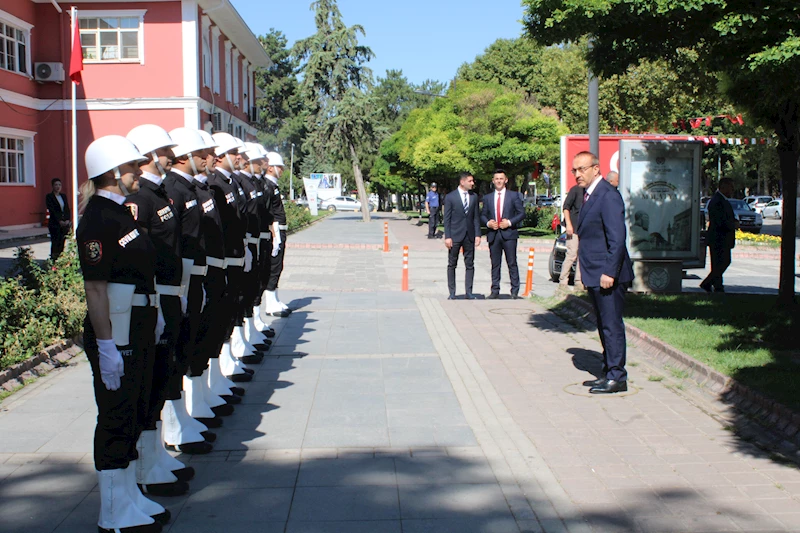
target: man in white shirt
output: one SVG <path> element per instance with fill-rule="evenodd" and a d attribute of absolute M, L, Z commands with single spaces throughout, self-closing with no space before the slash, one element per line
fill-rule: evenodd
<path fill-rule="evenodd" d="M 499 297 L 502 257 L 505 253 L 511 286 L 510 294 L 513 299 L 519 298 L 520 280 L 517 259 L 518 228 L 525 218 L 525 213 L 521 197 L 518 192 L 506 190 L 508 179 L 504 169 L 496 169 L 492 181 L 495 191 L 484 196 L 481 217 L 481 222 L 488 227 L 487 238 L 490 253 L 492 281 L 491 292 L 487 299 L 495 299 Z"/>

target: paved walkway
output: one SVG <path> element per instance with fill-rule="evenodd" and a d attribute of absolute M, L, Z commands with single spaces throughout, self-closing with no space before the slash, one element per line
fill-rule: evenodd
<path fill-rule="evenodd" d="M 160 501 L 174 513 L 168 532 L 404 532 L 467 533 L 657 531 L 800 531 L 800 473 L 739 439 L 708 414 L 716 407 L 691 398 L 664 378 L 641 351 L 630 349 L 632 391 L 625 396 L 591 397 L 579 383 L 598 371 L 600 347 L 594 332 L 574 327 L 529 301 L 446 301 L 442 243 L 424 239 L 425 229 L 392 219 L 392 241 L 412 246 L 412 293 L 401 293 L 398 245 L 388 254 L 375 250 L 290 248 L 280 296 L 297 310 L 288 318 L 273 321 L 278 333 L 272 351 L 259 366 L 242 402 L 220 430 L 212 455 L 180 458 L 198 469 L 188 496 Z M 32 384 L 0 404 L 0 532 L 93 532 L 99 502 L 91 455 L 94 409 L 88 364 L 81 362 Z M 324 237 L 342 245 L 368 244 L 382 235 L 382 219 L 367 225 L 339 214 L 289 239 L 299 244 Z M 477 257 L 476 293 L 488 288 L 488 256 L 484 244 Z M 550 287 L 543 268 L 537 266 L 537 286 Z"/>

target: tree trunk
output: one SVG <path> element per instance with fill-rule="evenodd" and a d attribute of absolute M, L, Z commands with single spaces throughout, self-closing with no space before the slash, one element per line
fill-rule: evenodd
<path fill-rule="evenodd" d="M 370 207 L 366 193 L 365 186 L 361 170 L 358 156 L 353 142 L 348 139 L 348 145 L 351 155 L 352 162 L 355 180 L 356 182 L 363 219 L 366 222 L 371 222 Z"/>
<path fill-rule="evenodd" d="M 797 226 L 798 161 L 797 135 L 785 138 L 778 129 L 779 139 L 778 154 L 782 178 L 783 200 L 783 213 L 781 223 L 781 257 L 779 281 L 779 303 L 784 304 L 791 303 L 794 297 L 795 277 L 795 261 Z M 787 128 L 791 131 L 797 131 L 798 125 L 795 121 L 793 128 Z"/>

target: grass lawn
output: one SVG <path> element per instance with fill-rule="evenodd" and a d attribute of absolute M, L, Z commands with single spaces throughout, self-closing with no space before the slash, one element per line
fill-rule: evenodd
<path fill-rule="evenodd" d="M 777 307 L 776 296 L 761 295 L 712 294 L 650 295 L 629 294 L 626 301 L 625 321 L 635 326 L 721 372 L 795 410 L 800 411 L 800 327 L 800 306 Z"/>

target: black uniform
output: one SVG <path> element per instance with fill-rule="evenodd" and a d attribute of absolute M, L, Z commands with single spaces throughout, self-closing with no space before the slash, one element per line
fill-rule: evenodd
<path fill-rule="evenodd" d="M 182 258 L 194 260 L 194 266 L 202 269 L 206 264 L 205 242 L 201 230 L 202 210 L 196 191 L 196 183 L 193 178 L 182 175 L 173 170 L 164 178 L 164 186 L 175 208 L 180 219 L 181 231 L 180 246 Z M 193 274 L 190 280 L 187 297 L 188 301 L 187 312 L 182 325 L 177 351 L 178 373 L 170 384 L 170 392 L 180 394 L 182 387 L 182 376 L 186 373 L 191 355 L 195 349 L 194 345 L 200 322 L 201 311 L 203 304 L 203 275 Z"/>
<path fill-rule="evenodd" d="M 159 294 L 159 302 L 165 324 L 165 329 L 160 339 L 156 339 L 155 359 L 152 369 L 152 392 L 148 411 L 144 421 L 145 429 L 155 429 L 165 400 L 180 399 L 180 392 L 168 391 L 168 384 L 177 371 L 175 352 L 180 332 L 182 317 L 179 295 L 182 271 L 182 265 L 180 253 L 180 220 L 163 184 L 158 185 L 144 176 L 139 179 L 140 188 L 137 193 L 126 198 L 126 204 L 134 218 L 147 233 L 153 243 L 157 253 L 155 268 L 156 290 Z"/>
<path fill-rule="evenodd" d="M 117 346 L 124 361 L 124 372 L 119 390 L 109 391 L 101 380 L 97 336 L 88 314 L 84 322 L 84 347 L 93 371 L 95 396 L 98 409 L 98 416 L 94 439 L 94 460 L 96 470 L 126 469 L 131 460 L 137 459 L 136 444 L 142 429 L 139 422 L 149 398 L 143 379 L 147 360 L 152 357 L 157 311 L 155 307 L 133 306 L 131 312 L 130 341 L 127 346 Z M 133 218 L 126 207 L 102 195 L 102 191 L 90 199 L 77 230 L 77 241 L 82 271 L 85 281 L 98 281 L 134 285 L 136 294 L 155 294 L 155 277 L 156 250 L 150 239 Z"/>
<path fill-rule="evenodd" d="M 279 280 L 283 269 L 284 256 L 286 243 L 286 229 L 280 229 L 281 243 L 277 256 L 272 257 L 270 249 L 271 267 L 270 274 L 266 288 L 269 291 L 275 291 L 278 287 Z M 283 203 L 278 186 L 267 177 L 265 183 L 268 187 L 270 191 L 270 210 L 274 222 L 285 228 L 287 221 Z"/>
<path fill-rule="evenodd" d="M 246 210 L 248 247 L 252 255 L 252 267 L 250 272 L 245 273 L 246 285 L 245 283 L 242 305 L 242 311 L 245 318 L 253 317 L 253 309 L 256 299 L 256 295 L 260 295 L 259 270 L 259 256 L 260 214 L 259 204 L 263 196 L 263 191 L 259 197 L 260 186 L 252 175 L 241 172 L 240 177 L 240 182 L 245 192 L 246 198 Z"/>
<path fill-rule="evenodd" d="M 259 291 L 254 302 L 254 306 L 260 303 L 262 293 L 266 288 L 269 280 L 271 269 L 271 227 L 274 220 L 270 209 L 272 198 L 272 189 L 269 187 L 274 184 L 262 176 L 255 180 L 259 188 L 258 199 L 260 240 L 259 261 Z"/>

